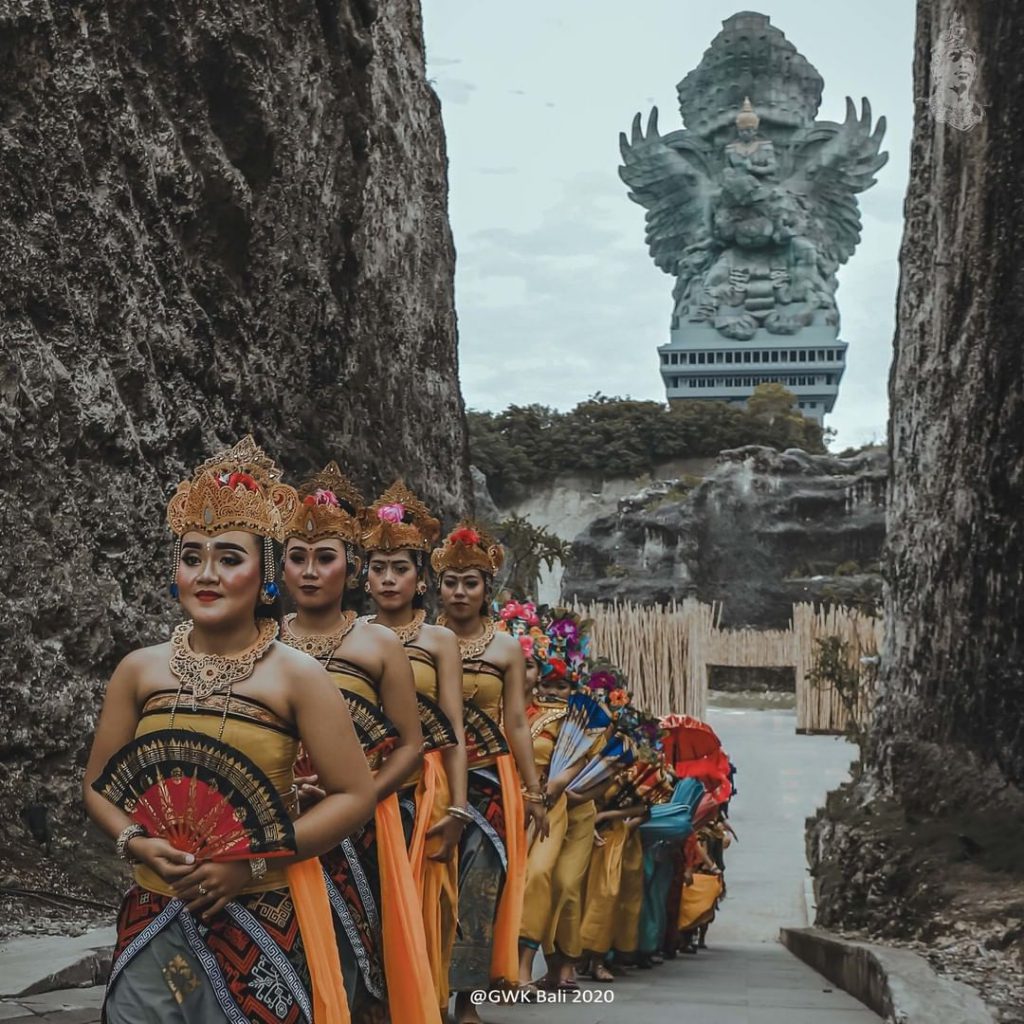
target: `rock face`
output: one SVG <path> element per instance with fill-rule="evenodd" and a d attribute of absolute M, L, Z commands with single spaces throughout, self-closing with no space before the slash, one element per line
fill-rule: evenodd
<path fill-rule="evenodd" d="M 39 853 L 17 819 L 25 805 L 46 805 L 57 847 L 82 831 L 74 792 L 106 676 L 127 650 L 163 636 L 178 613 L 164 593 L 170 544 L 162 516 L 170 486 L 199 458 L 250 429 L 293 479 L 335 456 L 370 493 L 400 474 L 450 518 L 471 505 L 453 309 L 453 248 L 446 216 L 446 161 L 438 101 L 426 81 L 419 5 L 405 0 L 319 0 L 315 3 L 142 4 L 121 0 L 69 5 L 32 0 L 0 0 L 0 335 L 0 451 L 3 612 L 0 621 L 0 860 Z"/>
<path fill-rule="evenodd" d="M 977 939 L 988 919 L 1002 923 L 998 948 L 1023 948 L 1021 929 L 1005 921 L 1024 904 L 1024 667 L 1024 358 L 1019 327 L 1024 281 L 1007 269 L 1020 263 L 1024 233 L 1019 171 L 1024 155 L 1024 73 L 1018 57 L 1024 41 L 1024 13 L 1017 6 L 933 0 L 918 4 L 914 95 L 925 97 L 951 73 L 949 32 L 959 66 L 977 70 L 971 93 L 984 119 L 968 131 L 938 120 L 928 104 L 917 105 L 901 267 L 895 354 L 890 381 L 892 475 L 888 501 L 887 634 L 880 698 L 861 782 L 833 799 L 829 814 L 812 829 L 811 849 L 821 881 L 818 905 L 827 922 L 911 931 L 932 928 L 931 907 L 944 907 L 956 926 Z M 878 850 L 896 867 L 893 881 L 870 871 Z M 971 50 L 984 56 L 976 61 L 959 57 Z M 976 894 L 987 885 L 988 909 Z"/>
<path fill-rule="evenodd" d="M 749 447 L 721 453 L 717 466 L 692 488 L 686 481 L 666 481 L 620 503 L 617 513 L 597 518 L 574 542 L 572 559 L 563 579 L 563 597 L 583 600 L 661 602 L 690 596 L 723 602 L 723 624 L 783 628 L 788 624 L 792 602 L 814 599 L 870 604 L 880 596 L 878 563 L 884 538 L 884 501 L 887 461 L 884 451 L 869 450 L 849 458 Z"/>

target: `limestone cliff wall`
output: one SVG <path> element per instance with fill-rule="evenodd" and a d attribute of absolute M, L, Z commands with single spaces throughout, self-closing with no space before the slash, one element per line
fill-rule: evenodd
<path fill-rule="evenodd" d="M 1017 966 L 1002 967 L 997 953 L 986 954 L 998 975 L 1018 969 L 1024 945 L 1013 915 L 1024 903 L 1024 525 L 1024 354 L 1019 327 L 1024 301 L 1024 215 L 1020 205 L 1024 107 L 1024 14 L 1019 5 L 957 0 L 919 0 L 914 63 L 915 118 L 890 395 L 891 480 L 887 513 L 887 634 L 881 693 L 861 780 L 834 798 L 811 832 L 810 849 L 819 889 L 819 919 L 826 923 L 927 938 L 970 934 L 972 947 L 957 946 L 955 959 L 966 966 L 976 950 L 1017 950 Z M 961 131 L 937 119 L 926 101 L 935 84 L 932 54 L 961 13 L 965 46 L 978 53 L 972 94 L 984 119 Z M 1019 978 L 1014 1007 L 1024 1005 Z"/>
<path fill-rule="evenodd" d="M 458 381 L 445 151 L 438 101 L 426 81 L 419 4 L 405 0 L 233 3 L 226 0 L 89 0 L 71 5 L 40 0 L 0 0 L 0 582 L 4 595 L 0 623 L 0 859 L 5 860 L 26 843 L 18 812 L 32 802 L 49 806 L 58 849 L 82 829 L 73 801 L 77 777 L 105 677 L 126 650 L 162 636 L 177 613 L 163 593 L 169 548 L 162 520 L 168 489 L 196 459 L 249 430 L 295 475 L 336 456 L 370 492 L 400 473 L 446 514 L 464 512 L 472 500 Z"/>

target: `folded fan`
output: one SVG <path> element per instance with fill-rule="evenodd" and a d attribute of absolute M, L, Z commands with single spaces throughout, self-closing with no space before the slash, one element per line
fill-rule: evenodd
<path fill-rule="evenodd" d="M 458 743 L 452 723 L 437 702 L 417 691 L 417 702 L 419 715 L 424 738 L 423 752 L 428 752 L 454 746 Z"/>
<path fill-rule="evenodd" d="M 153 732 L 130 742 L 114 754 L 93 784 L 94 790 L 127 813 L 153 837 L 165 838 L 176 849 L 191 853 L 200 861 L 222 861 L 283 856 L 295 853 L 294 829 L 281 797 L 264 772 L 240 751 L 217 739 L 186 730 L 170 729 Z"/>
<path fill-rule="evenodd" d="M 588 754 L 597 738 L 612 725 L 612 717 L 607 708 L 592 695 L 582 692 L 573 692 L 567 699 L 568 708 L 552 751 L 548 777 L 553 778 Z"/>
<path fill-rule="evenodd" d="M 616 792 L 610 795 L 606 801 L 609 809 L 622 810 L 635 804 L 647 802 L 651 787 L 657 783 L 661 769 L 660 763 L 637 761 L 626 770 Z"/>
<path fill-rule="evenodd" d="M 465 701 L 464 706 L 464 731 L 467 750 L 467 760 L 470 767 L 479 762 L 508 753 L 509 748 L 499 725 L 492 719 L 477 705 L 471 701 Z"/>
<path fill-rule="evenodd" d="M 344 690 L 342 694 L 346 702 L 358 741 L 364 752 L 371 770 L 377 770 L 387 754 L 398 744 L 398 730 L 384 714 L 380 707 L 361 695 Z M 318 773 L 307 751 L 301 745 L 293 770 L 296 777 L 307 777 Z"/>
<path fill-rule="evenodd" d="M 604 782 L 623 767 L 631 765 L 636 757 L 634 744 L 628 737 L 618 733 L 613 733 L 604 746 L 586 765 L 580 773 L 569 785 L 568 790 L 578 792 Z"/>

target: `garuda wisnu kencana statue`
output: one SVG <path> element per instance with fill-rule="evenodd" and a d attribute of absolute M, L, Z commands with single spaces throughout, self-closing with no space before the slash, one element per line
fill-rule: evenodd
<path fill-rule="evenodd" d="M 886 124 L 882 117 L 872 130 L 870 104 L 864 98 L 860 114 L 848 97 L 844 122 L 815 121 L 824 84 L 818 73 L 766 16 L 747 12 L 726 20 L 700 63 L 677 87 L 684 129 L 659 135 L 656 107 L 652 109 L 645 131 L 638 113 L 629 136 L 621 134 L 621 177 L 630 189 L 630 198 L 646 208 L 647 243 L 655 265 L 676 278 L 672 327 L 677 330 L 688 322 L 706 324 L 733 340 L 750 340 L 760 327 L 775 335 L 791 335 L 814 323 L 838 328 L 836 269 L 850 258 L 860 240 L 861 222 L 856 195 L 870 187 L 888 155 L 879 151 Z"/>

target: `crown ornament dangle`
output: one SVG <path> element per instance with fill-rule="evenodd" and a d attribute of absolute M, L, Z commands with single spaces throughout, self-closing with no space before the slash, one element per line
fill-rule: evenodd
<path fill-rule="evenodd" d="M 276 569 L 272 539 L 264 535 L 263 542 L 263 582 L 260 592 L 260 602 L 264 605 L 272 605 L 279 595 L 280 591 L 276 579 Z"/>
<path fill-rule="evenodd" d="M 170 596 L 173 600 L 178 600 L 180 591 L 176 579 L 177 571 L 181 557 L 182 541 L 181 537 L 176 537 L 174 542 L 170 567 L 170 582 L 167 589 Z"/>

